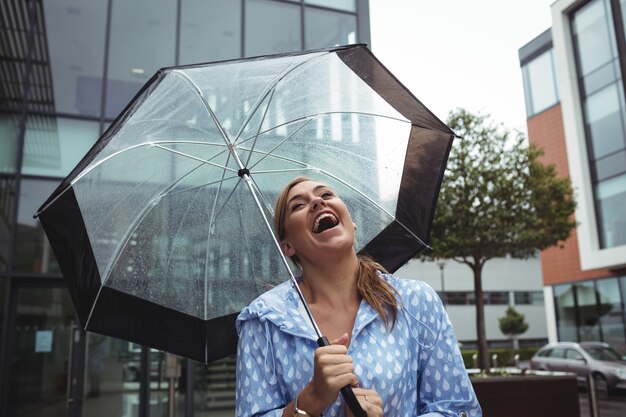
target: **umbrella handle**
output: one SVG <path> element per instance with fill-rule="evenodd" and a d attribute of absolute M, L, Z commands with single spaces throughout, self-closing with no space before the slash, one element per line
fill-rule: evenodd
<path fill-rule="evenodd" d="M 367 415 L 362 408 L 359 403 L 350 385 L 345 385 L 340 391 L 350 410 L 351 410 L 354 417 L 367 417 Z M 328 340 L 325 336 L 321 336 L 317 341 L 319 347 L 329 346 L 330 344 Z"/>

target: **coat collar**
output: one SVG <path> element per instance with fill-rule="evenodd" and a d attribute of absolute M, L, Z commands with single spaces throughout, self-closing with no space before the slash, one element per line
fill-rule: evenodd
<path fill-rule="evenodd" d="M 260 296 L 241 312 L 237 319 L 236 325 L 238 331 L 244 321 L 258 318 L 262 322 L 268 321 L 274 324 L 282 332 L 310 340 L 317 341 L 317 336 L 293 285 L 290 281 L 286 281 Z M 364 300 L 361 300 L 353 330 L 352 339 L 356 337 L 366 326 L 378 317 L 376 310 Z"/>

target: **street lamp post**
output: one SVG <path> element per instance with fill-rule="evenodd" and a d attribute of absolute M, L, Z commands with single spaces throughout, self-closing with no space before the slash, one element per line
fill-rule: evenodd
<path fill-rule="evenodd" d="M 444 270 L 446 263 L 442 261 L 441 262 L 437 262 L 437 264 L 441 272 L 440 276 L 441 278 L 441 296 L 443 304 L 446 305 L 445 287 L 444 282 Z"/>

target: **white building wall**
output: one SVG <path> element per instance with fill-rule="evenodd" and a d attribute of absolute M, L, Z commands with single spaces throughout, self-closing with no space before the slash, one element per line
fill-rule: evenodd
<path fill-rule="evenodd" d="M 514 303 L 514 291 L 535 291 L 544 292 L 543 288 L 540 259 L 536 258 L 525 260 L 516 259 L 508 258 L 496 258 L 489 261 L 484 265 L 482 280 L 483 291 L 508 291 L 510 303 Z M 442 272 L 437 262 L 423 262 L 419 260 L 411 260 L 396 272 L 396 276 L 407 279 L 418 279 L 427 283 L 437 291 L 442 291 Z M 447 310 L 459 341 L 476 341 L 476 305 L 448 305 Z M 474 291 L 473 273 L 469 266 L 450 260 L 446 260 L 443 272 L 443 285 L 445 292 L 458 291 Z M 520 336 L 520 339 L 548 339 L 548 331 L 546 323 L 546 310 L 544 305 L 515 305 L 516 310 L 524 315 L 529 325 L 527 332 Z M 498 319 L 504 316 L 507 305 L 485 305 L 485 322 L 487 339 L 492 341 L 509 339 L 500 331 Z"/>

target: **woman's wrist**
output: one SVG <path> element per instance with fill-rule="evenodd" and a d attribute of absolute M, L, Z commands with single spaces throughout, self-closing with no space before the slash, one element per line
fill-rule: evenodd
<path fill-rule="evenodd" d="M 294 408 L 297 406 L 297 408 L 304 412 L 312 417 L 318 417 L 322 415 L 323 408 L 320 408 L 319 402 L 317 398 L 314 394 L 313 390 L 310 385 L 308 385 L 298 394 L 297 395 L 297 403 L 296 405 L 294 401 Z M 294 409 L 294 415 L 296 414 Z M 303 414 L 302 417 L 306 417 Z"/>

